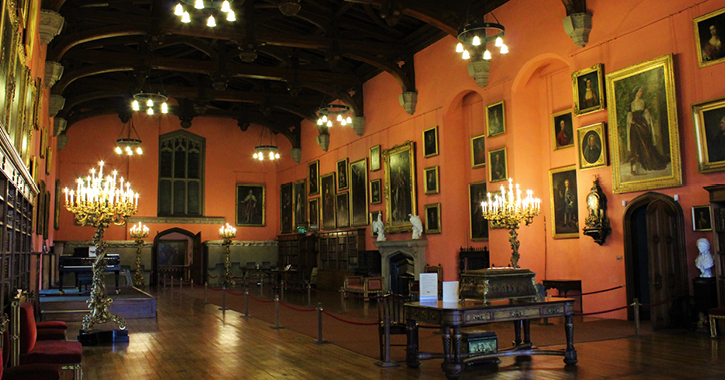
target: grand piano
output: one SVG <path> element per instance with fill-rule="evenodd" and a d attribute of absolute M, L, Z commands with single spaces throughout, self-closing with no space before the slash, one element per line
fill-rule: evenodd
<path fill-rule="evenodd" d="M 74 273 L 76 286 L 80 292 L 83 284 L 91 284 L 93 274 L 92 267 L 96 260 L 95 256 L 91 257 L 91 251 L 90 247 L 75 248 L 73 255 L 61 255 L 59 258 L 59 282 L 62 293 L 64 273 Z M 120 255 L 116 253 L 106 253 L 104 260 L 106 264 L 105 272 L 114 272 L 115 276 L 115 285 L 116 291 L 119 287 L 119 276 L 121 268 L 120 263 Z"/>

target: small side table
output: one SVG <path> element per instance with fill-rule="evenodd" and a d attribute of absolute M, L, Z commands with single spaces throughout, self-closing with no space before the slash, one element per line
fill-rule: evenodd
<path fill-rule="evenodd" d="M 581 294 L 582 293 L 581 280 L 562 280 L 558 279 L 556 280 L 543 280 L 543 284 L 546 290 L 551 289 L 557 289 L 559 293 L 559 296 L 563 296 L 566 297 L 569 291 L 579 291 L 578 299 L 579 307 L 577 311 L 582 314 L 583 310 L 583 298 Z"/>

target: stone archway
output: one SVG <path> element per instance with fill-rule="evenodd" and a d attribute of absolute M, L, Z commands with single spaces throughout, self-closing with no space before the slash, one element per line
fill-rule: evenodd
<path fill-rule="evenodd" d="M 207 272 L 201 269 L 206 267 L 205 259 L 202 254 L 200 232 L 196 234 L 184 229 L 176 227 L 159 232 L 154 238 L 151 259 L 152 263 L 151 282 L 152 286 L 158 284 L 159 278 L 159 242 L 164 240 L 164 238 L 173 235 L 186 237 L 191 243 L 191 259 L 188 268 L 188 273 L 182 272 L 182 278 L 186 280 L 192 279 L 199 284 L 204 283 L 204 276 Z"/>

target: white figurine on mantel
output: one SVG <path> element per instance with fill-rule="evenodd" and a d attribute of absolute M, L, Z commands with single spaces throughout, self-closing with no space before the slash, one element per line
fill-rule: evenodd
<path fill-rule="evenodd" d="M 409 214 L 410 221 L 412 225 L 412 238 L 413 240 L 420 239 L 421 235 L 422 235 L 423 229 L 422 223 L 420 217 L 416 215 Z"/>
<path fill-rule="evenodd" d="M 372 226 L 374 234 L 375 233 L 377 233 L 377 241 L 386 241 L 386 239 L 384 229 L 384 225 L 382 219 L 382 213 L 378 213 L 378 216 L 377 220 L 373 221 Z"/>
<path fill-rule="evenodd" d="M 714 265 L 712 256 L 710 253 L 710 245 L 709 241 L 705 238 L 699 238 L 696 243 L 699 251 L 699 255 L 696 259 L 696 266 L 701 272 L 700 277 L 707 278 L 713 277 L 711 269 Z"/>

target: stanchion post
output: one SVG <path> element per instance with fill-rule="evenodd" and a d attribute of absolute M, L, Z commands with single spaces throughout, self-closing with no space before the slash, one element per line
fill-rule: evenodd
<path fill-rule="evenodd" d="M 285 298 L 285 284 L 284 280 L 281 280 L 280 283 L 280 287 L 281 299 L 284 300 Z"/>
<path fill-rule="evenodd" d="M 225 284 L 222 288 L 222 307 L 218 309 L 226 312 L 226 286 Z"/>
<path fill-rule="evenodd" d="M 264 283 L 263 278 L 261 272 L 259 277 L 260 291 L 260 296 L 262 296 L 264 295 L 263 291 Z"/>
<path fill-rule="evenodd" d="M 180 288 L 179 289 L 180 291 L 183 290 L 183 278 L 180 278 L 179 280 L 179 284 Z"/>
<path fill-rule="evenodd" d="M 307 306 L 311 306 L 311 283 L 308 283 L 307 286 L 307 295 L 308 301 Z"/>
<path fill-rule="evenodd" d="M 340 290 L 341 311 L 341 314 L 345 314 L 346 312 L 345 297 L 345 293 L 344 288 L 341 287 Z"/>
<path fill-rule="evenodd" d="M 208 282 L 205 282 L 204 285 L 204 304 L 208 304 L 208 292 L 207 294 L 208 286 Z"/>
<path fill-rule="evenodd" d="M 640 308 L 641 304 L 639 302 L 638 298 L 634 298 L 633 301 L 632 306 L 634 307 L 634 311 L 635 329 L 635 335 L 638 336 L 640 335 Z"/>
<path fill-rule="evenodd" d="M 174 284 L 174 280 L 173 276 L 169 276 L 170 278 L 170 282 L 169 286 L 171 290 L 173 290 Z"/>
<path fill-rule="evenodd" d="M 280 325 L 279 318 L 280 320 L 280 306 L 279 302 L 280 300 L 278 295 L 275 295 L 275 300 L 274 298 L 275 304 L 275 323 L 273 326 L 269 326 L 273 329 L 284 329 L 284 327 Z"/>
<path fill-rule="evenodd" d="M 194 281 L 192 278 L 190 281 L 190 288 L 192 293 L 193 293 L 194 287 Z"/>
<path fill-rule="evenodd" d="M 244 306 L 244 314 L 240 317 L 244 318 L 248 318 L 249 316 L 249 293 L 248 289 L 245 289 L 244 294 L 245 305 Z"/>
<path fill-rule="evenodd" d="M 324 344 L 329 343 L 329 342 L 323 339 L 322 324 L 322 318 L 323 310 L 321 302 L 318 302 L 317 307 L 318 330 L 318 339 L 313 341 L 313 343 L 318 344 Z"/>

